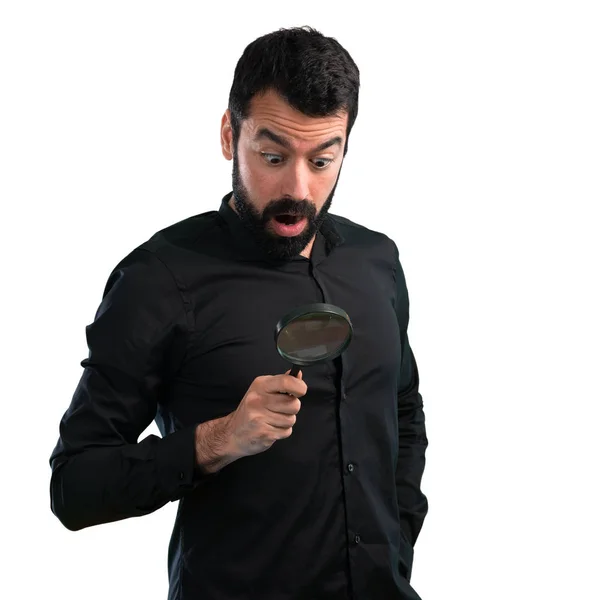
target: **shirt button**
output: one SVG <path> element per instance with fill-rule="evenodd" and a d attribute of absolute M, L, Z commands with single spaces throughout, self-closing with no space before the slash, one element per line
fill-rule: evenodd
<path fill-rule="evenodd" d="M 355 468 L 353 463 L 349 463 L 347 466 L 347 469 L 349 473 L 352 473 L 354 471 L 354 467 Z"/>
<path fill-rule="evenodd" d="M 355 544 L 359 544 L 361 542 L 361 538 L 360 535 L 355 535 L 355 536 L 354 540 Z"/>

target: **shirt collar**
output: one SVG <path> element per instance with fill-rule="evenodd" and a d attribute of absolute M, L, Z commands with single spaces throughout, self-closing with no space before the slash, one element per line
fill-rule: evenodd
<path fill-rule="evenodd" d="M 276 260 L 266 254 L 256 243 L 250 232 L 243 224 L 235 211 L 229 205 L 229 201 L 232 196 L 232 191 L 223 197 L 218 211 L 229 229 L 236 245 L 243 253 L 244 258 L 251 260 L 256 259 L 278 264 L 288 261 Z M 335 247 L 343 243 L 344 239 L 331 215 L 328 214 L 317 232 L 309 260 L 315 265 L 326 259 Z M 299 255 L 292 258 L 291 261 L 307 260 L 304 256 Z"/>

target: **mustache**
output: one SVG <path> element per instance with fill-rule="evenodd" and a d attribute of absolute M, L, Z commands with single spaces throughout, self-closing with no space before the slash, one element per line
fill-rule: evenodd
<path fill-rule="evenodd" d="M 283 198 L 270 201 L 264 209 L 263 212 L 263 220 L 266 221 L 273 217 L 283 214 L 313 218 L 316 214 L 316 209 L 313 204 L 305 200 L 299 200 L 288 198 Z"/>

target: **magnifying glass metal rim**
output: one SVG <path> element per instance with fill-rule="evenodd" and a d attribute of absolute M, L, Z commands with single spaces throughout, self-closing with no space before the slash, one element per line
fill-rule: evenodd
<path fill-rule="evenodd" d="M 331 304 L 323 303 L 313 303 L 298 307 L 293 310 L 282 317 L 277 324 L 275 330 L 275 340 L 277 349 L 279 353 L 286 361 L 291 362 L 297 366 L 308 366 L 336 358 L 348 347 L 353 335 L 353 327 L 350 319 L 347 313 L 339 307 Z M 349 333 L 344 343 L 335 351 L 317 360 L 296 358 L 292 359 L 281 351 L 277 342 L 280 332 L 293 321 L 298 318 L 313 313 L 327 313 L 341 317 L 346 320 L 349 326 Z"/>

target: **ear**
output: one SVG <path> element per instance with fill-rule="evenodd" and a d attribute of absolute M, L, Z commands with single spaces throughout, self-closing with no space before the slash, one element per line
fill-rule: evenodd
<path fill-rule="evenodd" d="M 222 117 L 221 126 L 221 145 L 223 156 L 228 160 L 232 160 L 233 156 L 233 134 L 231 126 L 231 119 L 230 111 L 228 108 Z"/>

